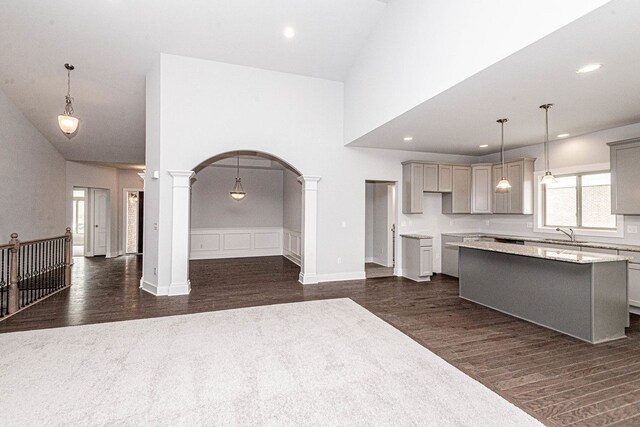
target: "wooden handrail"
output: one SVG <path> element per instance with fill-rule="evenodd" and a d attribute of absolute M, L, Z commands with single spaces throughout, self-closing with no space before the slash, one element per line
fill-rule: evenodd
<path fill-rule="evenodd" d="M 71 285 L 72 236 L 71 229 L 67 227 L 65 235 L 21 242 L 17 233 L 12 233 L 10 243 L 0 246 L 0 250 L 8 251 L 8 278 L 6 290 L 7 303 L 4 308 L 0 300 L 0 311 L 4 310 L 7 312 L 0 312 L 1 316 L 14 314 L 37 300 L 47 296 Z M 32 292 L 27 296 L 23 293 Z"/>

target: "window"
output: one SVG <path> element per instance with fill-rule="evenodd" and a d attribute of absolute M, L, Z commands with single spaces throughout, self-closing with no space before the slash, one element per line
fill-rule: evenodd
<path fill-rule="evenodd" d="M 545 186 L 543 190 L 544 214 L 544 225 L 548 227 L 567 227 L 589 229 L 616 229 L 616 215 L 611 215 L 611 179 L 609 171 L 558 176 L 556 183 Z"/>

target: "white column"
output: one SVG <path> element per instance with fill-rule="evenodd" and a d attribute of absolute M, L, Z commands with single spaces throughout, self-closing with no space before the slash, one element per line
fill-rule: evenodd
<path fill-rule="evenodd" d="M 172 215 L 171 267 L 171 279 L 167 295 L 184 295 L 189 294 L 190 290 L 189 271 L 189 239 L 190 199 L 190 181 L 194 174 L 194 171 L 184 171 L 170 170 L 169 173 L 173 178 Z"/>
<path fill-rule="evenodd" d="M 302 240 L 301 263 L 301 271 L 299 277 L 300 284 L 313 284 L 318 283 L 317 272 L 317 197 L 318 181 L 322 178 L 315 176 L 303 176 L 298 177 L 298 181 L 302 183 Z"/>

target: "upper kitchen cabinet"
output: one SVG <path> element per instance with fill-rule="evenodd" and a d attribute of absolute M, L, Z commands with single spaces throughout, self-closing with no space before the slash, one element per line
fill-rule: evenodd
<path fill-rule="evenodd" d="M 458 214 L 471 213 L 471 167 L 464 165 L 452 165 L 452 191 L 449 193 L 444 193 L 442 197 L 442 213 L 447 214 Z"/>
<path fill-rule="evenodd" d="M 403 213 L 407 214 L 422 213 L 423 209 L 422 204 L 423 195 L 424 165 L 418 162 L 403 162 Z"/>
<path fill-rule="evenodd" d="M 612 214 L 619 214 L 636 215 L 640 213 L 640 138 L 609 143 L 610 149 L 611 181 L 611 192 Z"/>
<path fill-rule="evenodd" d="M 452 192 L 452 176 L 453 166 L 444 164 L 433 164 L 425 163 L 424 168 L 423 191 L 426 192 Z"/>
<path fill-rule="evenodd" d="M 533 214 L 533 202 L 534 180 L 533 175 L 535 159 L 524 158 L 519 160 L 507 162 L 505 164 L 506 173 L 503 174 L 502 165 L 493 165 L 493 213 L 500 214 Z M 508 192 L 496 192 L 495 188 L 497 184 L 504 175 L 509 180 L 511 187 Z"/>
<path fill-rule="evenodd" d="M 492 164 L 476 164 L 471 166 L 471 213 L 476 214 L 492 214 L 493 179 L 492 181 Z"/>

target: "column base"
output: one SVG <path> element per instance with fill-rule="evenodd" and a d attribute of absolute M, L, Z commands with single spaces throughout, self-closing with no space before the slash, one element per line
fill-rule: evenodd
<path fill-rule="evenodd" d="M 318 276 L 314 274 L 315 275 L 313 275 L 301 273 L 299 275 L 299 282 L 304 285 L 311 284 L 315 284 L 319 283 Z"/>

